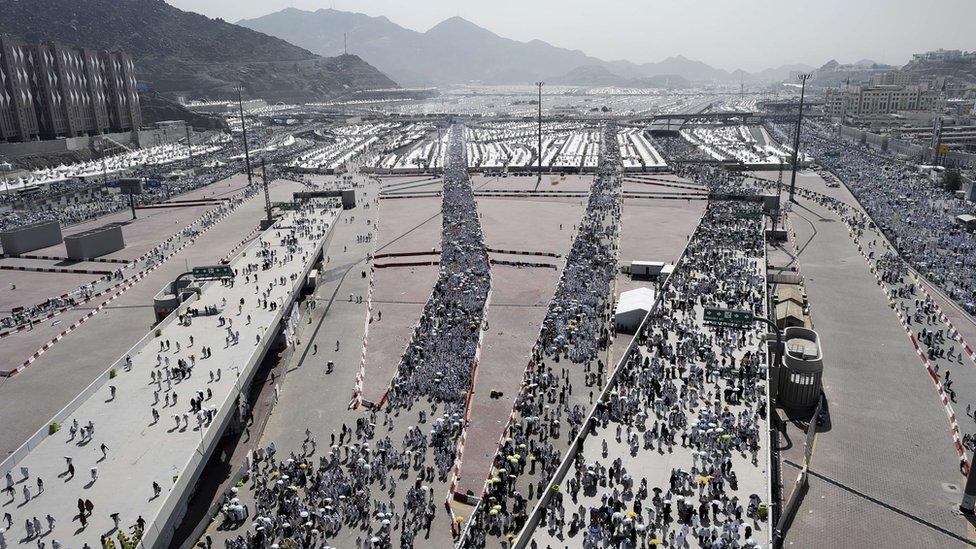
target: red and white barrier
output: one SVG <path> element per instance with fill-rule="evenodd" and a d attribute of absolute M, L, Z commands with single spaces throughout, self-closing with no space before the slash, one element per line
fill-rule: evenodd
<path fill-rule="evenodd" d="M 98 293 L 75 305 L 76 306 L 91 300 L 98 296 L 109 292 L 121 286 L 119 290 L 92 310 L 73 323 L 54 338 L 43 345 L 19 366 L 15 369 L 0 373 L 0 377 L 11 377 L 21 372 L 28 367 L 55 344 L 60 341 L 67 335 L 79 327 L 136 284 L 181 251 L 196 242 L 198 238 L 231 214 L 236 208 L 247 201 L 246 199 L 234 205 L 217 218 L 209 225 L 166 256 L 162 260 L 131 277 L 110 288 Z M 205 215 L 198 222 L 202 220 Z"/>

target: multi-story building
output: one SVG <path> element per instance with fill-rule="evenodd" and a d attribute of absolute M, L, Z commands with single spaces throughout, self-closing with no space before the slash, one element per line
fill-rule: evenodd
<path fill-rule="evenodd" d="M 873 75 L 871 78 L 871 84 L 877 86 L 892 86 L 890 85 L 901 86 L 916 85 L 920 83 L 920 79 L 918 74 L 908 71 L 895 70 L 893 71 L 887 71 L 883 73 Z"/>
<path fill-rule="evenodd" d="M 976 61 L 976 51 L 969 52 L 960 50 L 947 50 L 939 48 L 938 50 L 914 54 L 912 61 L 915 62 L 971 62 Z"/>
<path fill-rule="evenodd" d="M 19 141 L 35 139 L 39 133 L 38 122 L 35 109 L 35 101 L 31 77 L 33 73 L 33 52 L 23 44 L 0 35 L 0 140 Z"/>
<path fill-rule="evenodd" d="M 824 96 L 824 112 L 831 117 L 850 121 L 867 120 L 901 112 L 922 111 L 938 111 L 944 108 L 945 99 L 942 93 L 925 85 L 858 85 L 848 84 L 835 88 L 826 88 Z"/>
<path fill-rule="evenodd" d="M 106 86 L 106 94 L 109 118 L 113 131 L 123 131 L 128 128 L 137 128 L 141 123 L 141 114 L 133 62 L 128 55 L 116 53 L 102 52 L 100 56 L 103 63 Z"/>
<path fill-rule="evenodd" d="M 23 141 L 102 134 L 110 131 L 119 132 L 137 129 L 141 124 L 141 114 L 132 59 L 124 52 L 95 52 L 82 48 L 67 48 L 51 41 L 29 46 L 8 37 L 0 36 L 0 131 L 0 139 L 7 141 Z"/>

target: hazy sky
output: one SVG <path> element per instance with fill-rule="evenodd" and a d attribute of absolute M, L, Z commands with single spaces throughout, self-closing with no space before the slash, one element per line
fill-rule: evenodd
<path fill-rule="evenodd" d="M 502 36 L 519 40 L 541 39 L 558 46 L 579 49 L 599 58 L 648 62 L 679 54 L 729 70 L 740 68 L 751 71 L 788 63 L 801 62 L 817 66 L 834 57 L 841 62 L 854 62 L 865 58 L 893 64 L 903 64 L 915 52 L 939 48 L 976 50 L 976 0 L 360 0 L 167 0 L 173 6 L 234 22 L 291 7 L 310 10 L 328 8 L 385 16 L 401 26 L 422 31 L 449 17 L 459 15 Z"/>

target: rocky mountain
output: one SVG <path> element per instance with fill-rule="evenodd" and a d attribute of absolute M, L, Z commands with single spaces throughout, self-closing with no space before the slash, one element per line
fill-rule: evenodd
<path fill-rule="evenodd" d="M 333 55 L 344 52 L 344 37 L 349 49 L 405 85 L 441 84 L 474 81 L 490 83 L 532 82 L 540 76 L 560 75 L 580 66 L 603 63 L 579 51 L 559 48 L 541 41 L 523 42 L 503 38 L 460 17 L 451 17 L 423 33 L 404 28 L 383 17 L 376 17 L 324 8 L 313 12 L 289 8 L 257 19 L 238 21 L 240 25 L 288 40 L 321 55 Z"/>
<path fill-rule="evenodd" d="M 856 63 L 842 64 L 835 59 L 831 59 L 820 67 L 809 71 L 813 75 L 812 82 L 813 87 L 834 87 L 847 82 L 861 82 L 869 80 L 874 75 L 898 68 L 891 65 L 881 64 L 865 59 Z"/>
<path fill-rule="evenodd" d="M 154 90 L 169 95 L 182 95 L 192 98 L 225 98 L 234 96 L 234 86 L 243 81 L 248 95 L 272 101 L 306 101 L 326 99 L 362 88 L 395 87 L 394 82 L 356 56 L 325 58 L 280 39 L 217 19 L 177 9 L 160 0 L 0 0 L 0 32 L 18 37 L 28 42 L 51 40 L 68 45 L 102 49 L 121 49 L 132 55 L 139 80 L 148 82 Z"/>
<path fill-rule="evenodd" d="M 666 76 L 696 82 L 755 82 L 776 80 L 789 76 L 789 70 L 782 67 L 755 74 L 734 74 L 682 56 L 673 56 L 659 62 L 639 64 L 623 60 L 609 62 L 588 55 L 581 51 L 557 47 L 540 40 L 522 42 L 505 38 L 459 17 L 447 19 L 423 33 L 404 28 L 386 18 L 328 9 L 309 11 L 289 8 L 258 18 L 239 21 L 240 25 L 286 40 L 321 55 L 335 55 L 344 51 L 345 46 L 401 83 L 411 85 L 462 83 L 472 81 L 494 84 L 514 83 L 527 84 L 542 78 L 547 81 L 570 81 L 565 77 L 582 78 L 588 82 L 609 81 L 616 75 L 628 81 Z M 600 67 L 611 74 L 598 75 L 593 67 Z"/>
<path fill-rule="evenodd" d="M 613 73 L 604 66 L 596 65 L 584 65 L 571 70 L 565 74 L 558 77 L 547 80 L 547 83 L 558 85 L 610 86 L 627 86 L 628 79 Z"/>

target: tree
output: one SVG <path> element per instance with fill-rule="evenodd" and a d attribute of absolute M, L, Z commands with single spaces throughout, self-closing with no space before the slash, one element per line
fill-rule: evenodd
<path fill-rule="evenodd" d="M 945 171 L 944 175 L 943 184 L 945 189 L 950 192 L 955 192 L 961 189 L 962 182 L 960 172 L 957 170 L 951 169 Z"/>

